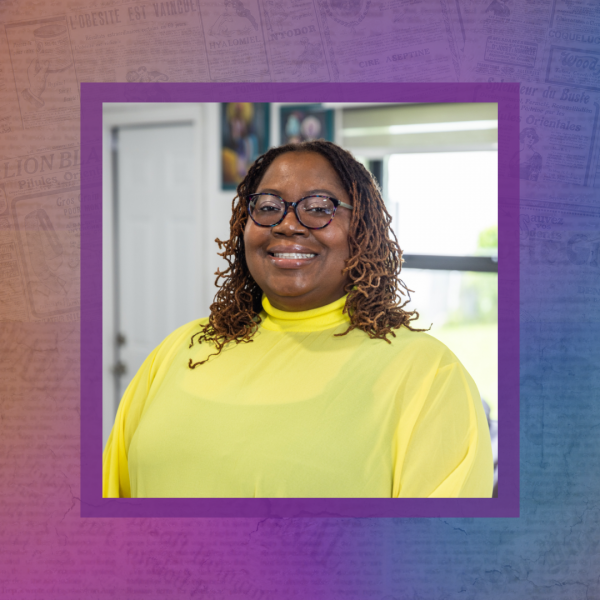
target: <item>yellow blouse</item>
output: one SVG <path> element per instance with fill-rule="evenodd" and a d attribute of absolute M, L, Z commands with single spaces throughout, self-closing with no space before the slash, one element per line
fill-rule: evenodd
<path fill-rule="evenodd" d="M 493 473 L 491 442 L 482 403 L 475 383 L 453 353 L 433 336 L 400 328 L 391 344 L 370 338 L 359 329 L 337 338 L 348 326 L 344 297 L 329 305 L 313 310 L 291 313 L 274 309 L 264 297 L 262 321 L 251 343 L 228 344 L 219 355 L 191 371 L 187 361 L 199 362 L 215 350 L 213 344 L 189 345 L 191 336 L 198 331 L 198 320 L 183 326 L 167 337 L 148 357 L 124 393 L 103 457 L 103 497 L 388 497 L 491 497 Z"/>

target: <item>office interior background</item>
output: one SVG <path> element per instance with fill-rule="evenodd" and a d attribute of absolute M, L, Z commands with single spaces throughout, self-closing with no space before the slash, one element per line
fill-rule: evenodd
<path fill-rule="evenodd" d="M 473 376 L 487 407 L 493 438 L 497 435 L 498 405 L 497 315 L 498 309 L 497 256 L 498 245 L 497 104 L 361 104 L 287 105 L 274 103 L 262 106 L 262 119 L 254 119 L 254 130 L 226 131 L 227 108 L 219 104 L 103 104 L 103 446 L 109 436 L 121 395 L 147 355 L 167 335 L 182 324 L 208 315 L 215 291 L 215 271 L 223 265 L 214 238 L 227 239 L 236 174 L 225 173 L 236 161 L 223 161 L 226 138 L 237 137 L 244 160 L 262 149 L 298 137 L 327 137 L 351 152 L 377 177 L 405 259 L 401 278 L 413 292 L 408 309 L 420 312 L 416 326 L 431 328 L 430 333 L 449 346 Z M 306 117 L 312 109 L 320 120 Z"/>

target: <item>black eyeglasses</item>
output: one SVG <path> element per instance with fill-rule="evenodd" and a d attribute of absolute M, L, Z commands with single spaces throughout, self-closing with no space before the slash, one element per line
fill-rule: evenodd
<path fill-rule="evenodd" d="M 249 214 L 255 224 L 262 227 L 272 227 L 282 223 L 290 208 L 294 209 L 296 217 L 300 224 L 309 229 L 322 229 L 331 223 L 339 206 L 352 210 L 352 206 L 344 203 L 332 197 L 315 194 L 302 198 L 294 202 L 288 202 L 276 195 L 269 193 L 255 193 L 247 196 Z"/>

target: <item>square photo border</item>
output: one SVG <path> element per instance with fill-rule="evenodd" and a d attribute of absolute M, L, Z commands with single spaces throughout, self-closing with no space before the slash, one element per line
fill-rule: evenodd
<path fill-rule="evenodd" d="M 81 517 L 232 517 L 261 518 L 330 517 L 357 518 L 384 517 L 436 518 L 519 517 L 519 190 L 518 167 L 519 143 L 519 83 L 300 83 L 81 83 L 81 90 L 81 378 Z M 176 103 L 267 102 L 320 103 L 324 102 L 397 103 L 498 103 L 498 311 L 499 429 L 498 452 L 502 467 L 498 498 L 368 498 L 131 498 L 108 499 L 102 497 L 102 171 L 96 167 L 102 153 L 102 102 L 171 102 Z"/>

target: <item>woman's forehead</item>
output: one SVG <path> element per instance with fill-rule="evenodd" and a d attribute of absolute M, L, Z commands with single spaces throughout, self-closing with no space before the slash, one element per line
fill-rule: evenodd
<path fill-rule="evenodd" d="M 331 186 L 335 186 L 341 190 L 345 189 L 339 176 L 329 160 L 319 153 L 304 151 L 291 151 L 276 157 L 268 167 L 258 185 L 263 186 L 275 184 L 294 184 L 309 188 L 320 182 L 324 182 Z"/>

